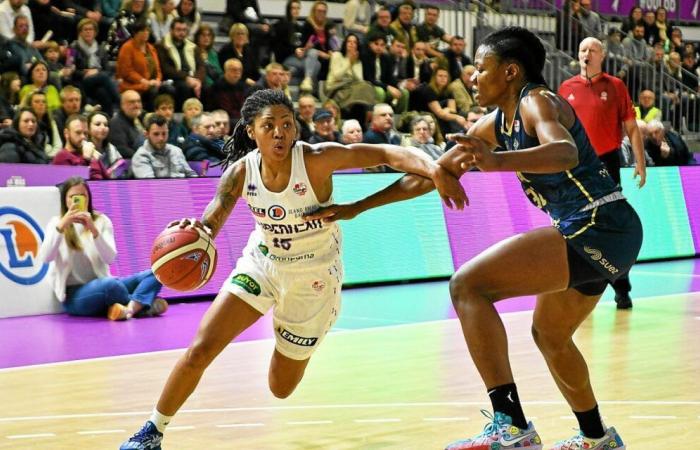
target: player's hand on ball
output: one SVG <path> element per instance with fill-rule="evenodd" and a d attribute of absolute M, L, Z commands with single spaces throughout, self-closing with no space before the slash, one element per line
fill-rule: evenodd
<path fill-rule="evenodd" d="M 196 218 L 184 218 L 182 219 L 176 220 L 168 224 L 169 225 L 165 228 L 178 227 L 182 229 L 187 228 L 197 228 L 202 230 L 206 232 L 209 236 L 213 235 L 211 229 Z"/>

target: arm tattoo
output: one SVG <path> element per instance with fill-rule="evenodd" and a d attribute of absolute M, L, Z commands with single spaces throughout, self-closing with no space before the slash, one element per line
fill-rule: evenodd
<path fill-rule="evenodd" d="M 201 222 L 212 230 L 212 236 L 216 237 L 234 208 L 236 202 L 240 196 L 240 192 L 237 192 L 240 182 L 240 177 L 243 172 L 238 164 L 230 167 L 224 174 L 220 180 L 215 197 L 211 200 L 204 213 Z"/>

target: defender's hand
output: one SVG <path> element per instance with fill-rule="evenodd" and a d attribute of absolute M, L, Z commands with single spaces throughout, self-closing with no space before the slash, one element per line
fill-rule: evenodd
<path fill-rule="evenodd" d="M 433 182 L 437 190 L 443 201 L 448 208 L 462 210 L 465 206 L 469 204 L 469 200 L 458 178 L 453 175 L 447 170 L 441 166 L 439 164 L 432 177 Z"/>
<path fill-rule="evenodd" d="M 352 219 L 362 212 L 356 203 L 351 203 L 347 204 L 335 204 L 320 208 L 317 210 L 304 216 L 304 220 L 309 221 L 319 219 L 326 223 L 341 220 L 348 220 Z"/>

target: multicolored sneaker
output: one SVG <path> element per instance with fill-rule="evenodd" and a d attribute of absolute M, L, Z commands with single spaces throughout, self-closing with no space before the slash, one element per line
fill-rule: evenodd
<path fill-rule="evenodd" d="M 484 427 L 484 430 L 482 433 L 473 438 L 454 442 L 448 445 L 445 450 L 463 450 L 467 449 L 478 450 L 504 450 L 517 449 L 542 450 L 541 440 L 532 423 L 529 421 L 527 429 L 521 429 L 513 425 L 511 417 L 497 411 L 494 416 L 485 410 L 481 410 L 482 414 L 492 421 Z"/>
<path fill-rule="evenodd" d="M 620 437 L 617 433 L 614 427 L 610 427 L 602 438 L 596 439 L 586 437 L 581 433 L 567 440 L 558 442 L 551 450 L 625 450 L 625 445 Z"/>
<path fill-rule="evenodd" d="M 158 431 L 154 423 L 148 420 L 143 427 L 127 441 L 120 446 L 120 450 L 161 450 L 161 443 L 164 435 Z"/>

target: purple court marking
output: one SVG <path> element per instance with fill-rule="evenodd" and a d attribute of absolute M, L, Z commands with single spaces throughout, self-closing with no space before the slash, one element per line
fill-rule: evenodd
<path fill-rule="evenodd" d="M 164 316 L 154 318 L 134 319 L 123 322 L 114 322 L 101 318 L 87 318 L 70 316 L 63 314 L 21 317 L 2 319 L 0 327 L 0 368 L 15 367 L 56 362 L 77 360 L 183 348 L 190 344 L 202 316 L 211 303 L 207 302 L 173 304 Z M 273 334 L 270 315 L 266 315 L 235 340 L 237 342 L 270 338 Z"/>
<path fill-rule="evenodd" d="M 447 228 L 455 269 L 496 242 L 534 228 L 551 225 L 548 215 L 531 205 L 523 192 L 515 173 L 493 173 L 469 172 L 460 179 L 468 195 L 473 191 L 479 194 L 470 198 L 470 205 L 463 211 L 455 211 L 444 207 Z"/>
<path fill-rule="evenodd" d="M 0 369 L 58 362 L 143 353 L 184 348 L 190 344 L 202 316 L 211 303 L 207 302 L 173 304 L 165 315 L 156 318 L 134 319 L 123 322 L 112 322 L 102 318 L 85 318 L 59 314 L 0 319 Z M 274 338 L 271 314 L 267 314 L 237 338 L 236 342 Z M 497 307 L 500 312 L 528 311 L 534 307 L 534 297 L 523 297 L 500 302 Z M 456 318 L 448 296 L 438 300 L 442 312 L 432 317 L 424 317 L 423 321 Z M 348 313 L 353 314 L 353 307 L 346 302 L 344 308 Z M 378 317 L 375 326 L 390 325 Z M 431 311 L 436 309 L 435 299 L 425 299 L 432 304 Z M 391 295 L 387 287 L 378 288 L 386 295 Z M 397 308 L 396 314 L 401 315 L 401 310 Z M 362 315 L 373 313 L 366 311 Z M 397 317 L 393 315 L 394 324 Z"/>
<path fill-rule="evenodd" d="M 686 208 L 688 216 L 696 254 L 700 254 L 700 194 L 700 170 L 696 167 L 680 167 L 681 180 L 686 204 Z"/>

